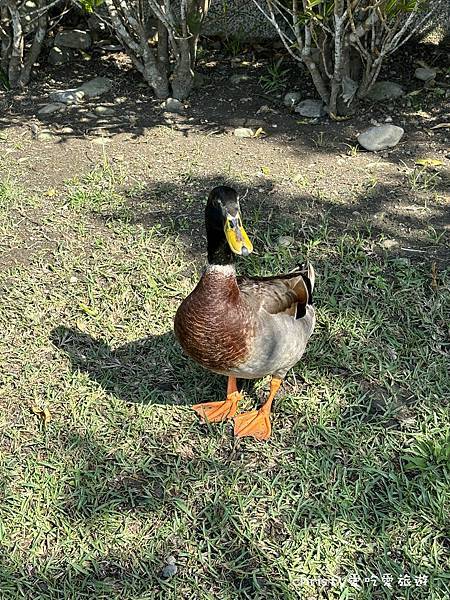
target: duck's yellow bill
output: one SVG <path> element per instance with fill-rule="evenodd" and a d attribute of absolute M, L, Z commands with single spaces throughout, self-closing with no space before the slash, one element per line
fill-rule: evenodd
<path fill-rule="evenodd" d="M 224 228 L 226 238 L 231 249 L 236 254 L 245 256 L 253 252 L 253 246 L 242 225 L 241 219 L 238 213 L 238 215 L 234 217 L 230 215 L 227 215 L 227 219 Z"/>

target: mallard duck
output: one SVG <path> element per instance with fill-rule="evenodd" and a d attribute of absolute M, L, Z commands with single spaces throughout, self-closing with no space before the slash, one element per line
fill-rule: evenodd
<path fill-rule="evenodd" d="M 235 255 L 246 257 L 254 250 L 252 244 L 243 227 L 237 192 L 232 187 L 218 186 L 210 192 L 205 210 L 208 261 L 200 280 L 194 290 L 183 300 L 176 313 L 174 323 L 175 334 L 185 353 L 205 368 L 228 377 L 227 394 L 225 401 L 197 404 L 192 407 L 202 418 L 211 422 L 234 419 L 234 432 L 237 437 L 252 436 L 257 439 L 268 439 L 271 434 L 270 412 L 273 400 L 286 374 L 301 358 L 315 325 L 315 311 L 311 301 L 314 284 L 314 271 L 311 265 L 300 267 L 288 274 L 269 277 L 237 277 L 233 261 Z M 269 396 L 260 409 L 236 415 L 241 395 L 237 386 L 237 378 L 255 379 L 272 375 Z"/>

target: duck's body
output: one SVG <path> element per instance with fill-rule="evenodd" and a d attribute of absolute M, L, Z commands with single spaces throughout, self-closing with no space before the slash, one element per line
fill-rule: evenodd
<path fill-rule="evenodd" d="M 299 271 L 279 277 L 260 279 L 237 277 L 233 266 L 221 267 L 208 266 L 196 288 L 183 302 L 177 312 L 175 320 L 175 332 L 186 353 L 204 367 L 219 374 L 246 379 L 260 378 L 269 375 L 281 378 L 300 360 L 315 324 L 315 312 L 313 306 L 307 303 L 307 290 L 303 277 L 308 277 L 308 271 Z"/>
<path fill-rule="evenodd" d="M 270 405 L 287 371 L 299 361 L 304 352 L 315 325 L 315 312 L 312 303 L 312 292 L 314 285 L 314 272 L 311 266 L 298 269 L 286 275 L 262 278 L 236 277 L 231 254 L 226 248 L 228 235 L 222 233 L 222 237 L 217 244 L 218 228 L 211 227 L 207 204 L 206 217 L 209 263 L 196 287 L 180 306 L 175 317 L 175 333 L 181 345 L 187 354 L 206 369 L 229 377 L 227 400 L 198 405 L 194 408 L 203 416 L 213 421 L 234 417 L 240 397 L 236 384 L 236 378 L 251 379 L 272 375 L 271 395 L 261 410 L 240 415 L 236 418 L 235 431 L 236 435 L 252 435 L 260 440 L 270 436 Z M 240 247 L 232 238 L 230 244 L 232 251 L 246 255 L 253 248 L 242 228 L 238 204 L 234 218 L 236 222 L 236 235 L 242 238 Z M 216 188 L 211 193 L 209 203 L 217 194 L 226 198 L 235 193 L 231 188 Z M 229 199 L 224 214 L 228 215 L 232 204 Z"/>

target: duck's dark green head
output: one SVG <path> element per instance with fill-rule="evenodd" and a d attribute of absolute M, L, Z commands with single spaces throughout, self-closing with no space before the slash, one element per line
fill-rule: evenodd
<path fill-rule="evenodd" d="M 208 247 L 208 263 L 213 264 L 228 264 L 232 262 L 232 253 L 239 255 L 246 256 L 252 252 L 253 246 L 242 225 L 238 194 L 233 188 L 225 186 L 217 186 L 210 192 L 205 210 L 205 219 Z"/>

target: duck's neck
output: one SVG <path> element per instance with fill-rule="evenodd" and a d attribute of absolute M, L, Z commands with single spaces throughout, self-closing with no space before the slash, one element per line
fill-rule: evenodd
<path fill-rule="evenodd" d="M 224 266 L 233 265 L 233 256 L 228 244 L 225 239 L 217 241 L 215 240 L 208 240 L 208 264 L 215 266 Z"/>
<path fill-rule="evenodd" d="M 233 264 L 233 254 L 226 239 L 222 225 L 219 226 L 206 220 L 207 248 L 208 264 L 214 266 L 225 266 Z"/>
<path fill-rule="evenodd" d="M 236 274 L 235 268 L 233 264 L 224 265 L 210 264 L 209 261 L 204 272 L 211 275 L 216 275 L 220 277 L 231 278 L 235 278 Z"/>

